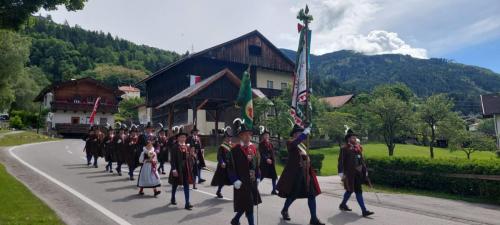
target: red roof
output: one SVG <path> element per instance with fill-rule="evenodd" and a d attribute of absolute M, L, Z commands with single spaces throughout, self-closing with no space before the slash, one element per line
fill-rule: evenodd
<path fill-rule="evenodd" d="M 349 95 L 337 96 L 320 98 L 320 100 L 324 101 L 325 102 L 332 107 L 337 108 L 339 108 L 343 106 L 347 103 L 353 98 L 353 94 L 351 94 Z"/>
<path fill-rule="evenodd" d="M 141 91 L 137 88 L 129 85 L 130 86 L 122 86 L 118 87 L 118 89 L 124 92 L 139 92 Z"/>

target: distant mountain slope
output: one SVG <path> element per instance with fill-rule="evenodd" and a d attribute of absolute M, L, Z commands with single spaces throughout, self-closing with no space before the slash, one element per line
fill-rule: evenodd
<path fill-rule="evenodd" d="M 479 112 L 479 95 L 483 93 L 500 92 L 500 75 L 484 68 L 455 63 L 444 59 L 417 59 L 409 56 L 392 54 L 388 55 L 368 55 L 344 50 L 317 56 L 311 56 L 311 72 L 315 93 L 323 96 L 327 96 L 348 93 L 357 93 L 370 90 L 375 86 L 386 83 L 402 82 L 411 88 L 417 96 L 423 97 L 438 93 L 447 93 L 455 99 L 456 109 L 465 113 L 474 112 Z M 282 49 L 285 54 L 295 60 L 295 51 Z"/>
<path fill-rule="evenodd" d="M 128 73 L 145 75 L 153 72 L 167 65 L 180 57 L 177 53 L 143 45 L 138 45 L 126 40 L 117 37 L 113 37 L 110 33 L 104 33 L 101 31 L 90 31 L 82 29 L 77 25 L 72 27 L 67 24 L 58 24 L 52 21 L 50 17 L 35 17 L 30 20 L 30 24 L 23 29 L 21 33 L 32 38 L 32 42 L 29 66 L 35 66 L 39 67 L 46 73 L 49 80 L 65 80 L 81 76 L 83 74 L 94 74 L 100 71 L 98 67 L 103 66 L 115 71 L 124 70 L 123 68 L 131 69 Z M 127 82 L 116 81 L 112 84 L 136 82 L 135 81 L 127 80 Z M 112 67 L 117 65 L 117 69 Z"/>

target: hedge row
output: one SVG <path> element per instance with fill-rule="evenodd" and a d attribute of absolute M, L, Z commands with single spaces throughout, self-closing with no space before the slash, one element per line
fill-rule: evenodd
<path fill-rule="evenodd" d="M 447 174 L 463 174 L 486 175 L 500 175 L 500 160 L 477 160 L 455 159 L 437 159 L 415 158 L 367 158 L 366 161 L 371 171 L 370 176 L 373 183 L 388 185 L 394 187 L 406 187 L 443 192 L 467 196 L 473 196 L 492 199 L 496 203 L 500 204 L 500 181 L 486 180 L 466 178 L 454 178 L 444 176 Z"/>

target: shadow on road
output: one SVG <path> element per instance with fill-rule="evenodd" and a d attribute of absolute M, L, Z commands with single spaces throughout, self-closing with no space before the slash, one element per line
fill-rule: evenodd
<path fill-rule="evenodd" d="M 169 205 L 165 205 L 160 207 L 154 208 L 145 212 L 132 215 L 132 217 L 137 218 L 144 218 L 153 215 L 157 214 L 166 213 L 179 210 L 178 208 L 173 207 L 169 207 Z"/>
<path fill-rule="evenodd" d="M 328 220 L 329 223 L 333 224 L 337 224 L 341 225 L 348 224 L 352 223 L 362 218 L 360 215 L 352 212 L 340 212 L 338 213 L 332 217 L 331 216 Z"/>
<path fill-rule="evenodd" d="M 135 184 L 135 181 L 131 181 L 127 178 L 123 177 L 121 178 L 112 180 L 98 181 L 94 183 L 103 184 L 107 183 L 122 182 L 134 182 Z"/>
<path fill-rule="evenodd" d="M 177 222 L 179 223 L 183 223 L 183 222 L 195 219 L 198 219 L 203 217 L 212 216 L 221 212 L 222 210 L 222 208 L 210 208 L 208 209 L 207 209 L 198 213 L 192 213 L 187 215 L 179 221 Z"/>
<path fill-rule="evenodd" d="M 151 195 L 147 195 L 141 196 L 137 194 L 133 194 L 122 198 L 121 198 L 113 200 L 111 201 L 116 202 L 128 202 L 133 200 L 142 199 L 146 199 L 157 198 Z"/>
<path fill-rule="evenodd" d="M 113 188 L 108 188 L 104 190 L 107 192 L 113 192 L 121 190 L 129 189 L 133 190 L 137 189 L 137 186 L 135 185 L 128 185 L 126 186 L 117 187 Z"/>
<path fill-rule="evenodd" d="M 209 207 L 218 205 L 222 204 L 231 203 L 232 201 L 225 200 L 214 198 L 210 198 L 212 199 L 207 199 L 197 204 L 194 205 L 197 207 Z"/>

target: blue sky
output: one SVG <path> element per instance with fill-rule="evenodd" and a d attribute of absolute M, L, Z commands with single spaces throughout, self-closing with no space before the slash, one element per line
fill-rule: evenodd
<path fill-rule="evenodd" d="M 457 61 L 456 62 L 468 64 L 475 65 L 483 67 L 488 68 L 500 74 L 500 38 L 487 42 L 486 42 L 472 46 L 466 47 L 457 51 L 449 53 L 442 57 L 450 59 Z"/>
<path fill-rule="evenodd" d="M 51 12 L 40 11 L 45 16 L 48 12 L 56 22 L 62 23 L 66 21 L 71 25 L 77 24 L 85 29 L 100 30 L 131 41 L 181 53 L 193 49 L 199 51 L 257 29 L 261 32 L 280 48 L 296 49 L 298 39 L 295 18 L 297 11 L 307 3 L 315 19 L 311 25 L 313 30 L 312 53 L 321 54 L 344 49 L 353 50 L 367 54 L 381 54 L 392 53 L 407 54 L 420 58 L 443 57 L 455 60 L 462 63 L 482 66 L 500 73 L 500 0 L 312 0 L 215 0 L 211 1 L 201 0 L 178 1 L 170 0 L 89 0 L 83 10 L 75 12 L 68 12 L 62 8 Z"/>

